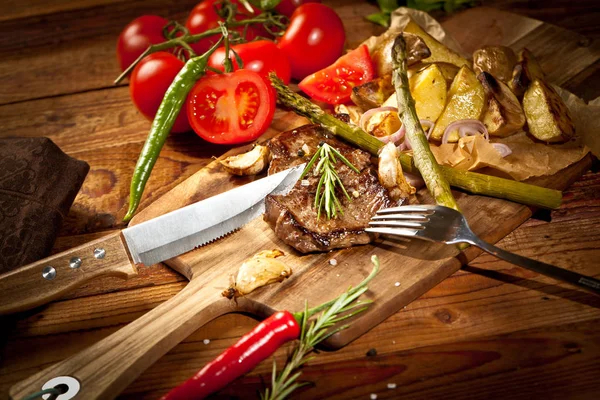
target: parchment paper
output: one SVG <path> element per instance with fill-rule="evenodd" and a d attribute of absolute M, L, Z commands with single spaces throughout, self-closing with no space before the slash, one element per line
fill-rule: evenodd
<path fill-rule="evenodd" d="M 536 176 L 551 175 L 580 160 L 591 150 L 594 155 L 600 156 L 600 98 L 595 99 L 588 104 L 573 94 L 557 86 L 553 86 L 565 101 L 575 123 L 576 137 L 568 143 L 550 145 L 535 141 L 522 131 L 506 138 L 491 138 L 492 142 L 504 143 L 510 147 L 513 153 L 503 159 L 492 145 L 481 138 L 469 137 L 461 138 L 458 143 L 452 143 L 441 145 L 430 143 L 431 149 L 439 163 L 460 169 L 473 170 L 490 167 L 508 175 L 517 180 L 522 180 Z M 469 55 L 464 53 L 457 42 L 445 32 L 441 25 L 427 13 L 405 7 L 401 7 L 392 13 L 392 20 L 390 30 L 400 32 L 411 18 L 431 35 L 451 49 L 470 59 Z M 364 43 L 371 47 L 376 45 L 378 37 L 371 37 Z M 535 49 L 529 49 L 535 54 Z"/>

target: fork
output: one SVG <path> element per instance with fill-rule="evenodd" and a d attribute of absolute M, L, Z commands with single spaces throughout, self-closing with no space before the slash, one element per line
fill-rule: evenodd
<path fill-rule="evenodd" d="M 468 225 L 464 216 L 456 210 L 443 206 L 421 205 L 409 205 L 379 210 L 371 220 L 367 232 L 399 236 L 412 237 L 449 244 L 466 243 L 476 246 L 493 255 L 511 263 L 550 277 L 590 290 L 596 294 L 600 294 L 600 280 L 552 265 L 538 261 L 503 250 L 484 241 L 474 234 Z"/>

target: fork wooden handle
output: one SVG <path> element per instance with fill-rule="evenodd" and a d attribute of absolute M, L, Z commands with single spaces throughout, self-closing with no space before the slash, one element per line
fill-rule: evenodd
<path fill-rule="evenodd" d="M 600 295 L 600 280 L 565 269 L 538 261 L 512 253 L 492 245 L 482 240 L 473 240 L 472 244 L 495 256 L 511 263 L 536 272 L 577 286 L 589 290 L 596 294 Z"/>

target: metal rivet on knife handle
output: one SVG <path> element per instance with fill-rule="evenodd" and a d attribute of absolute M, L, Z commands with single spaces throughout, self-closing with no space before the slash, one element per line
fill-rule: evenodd
<path fill-rule="evenodd" d="M 56 271 L 54 267 L 50 266 L 47 266 L 43 269 L 42 274 L 43 278 L 47 280 L 51 280 L 55 278 L 56 276 Z"/>
<path fill-rule="evenodd" d="M 79 268 L 81 266 L 82 262 L 81 258 L 77 257 L 73 257 L 72 259 L 71 257 L 69 264 L 70 268 L 75 269 Z"/>
<path fill-rule="evenodd" d="M 105 257 L 106 253 L 105 249 L 103 248 L 97 248 L 95 249 L 94 250 L 94 257 L 97 259 L 102 259 Z"/>

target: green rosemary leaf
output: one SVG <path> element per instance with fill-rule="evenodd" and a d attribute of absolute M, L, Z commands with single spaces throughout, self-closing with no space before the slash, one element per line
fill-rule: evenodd
<path fill-rule="evenodd" d="M 376 256 L 371 257 L 374 267 L 370 275 L 355 287 L 351 287 L 328 305 L 322 312 L 315 320 L 308 319 L 309 309 L 305 302 L 304 315 L 300 318 L 301 330 L 300 340 L 284 369 L 276 379 L 272 379 L 271 388 L 266 390 L 263 399 L 268 400 L 281 400 L 288 396 L 295 390 L 306 383 L 296 383 L 301 374 L 300 368 L 314 357 L 309 356 L 316 345 L 342 330 L 348 328 L 348 324 L 331 330 L 333 325 L 342 320 L 347 319 L 365 310 L 370 302 L 355 303 L 356 299 L 368 289 L 366 285 L 373 279 L 379 268 L 379 262 Z M 339 315 L 350 310 L 355 310 L 349 314 Z M 273 377 L 277 376 L 274 363 Z"/>
<path fill-rule="evenodd" d="M 356 173 L 361 173 L 358 169 L 336 149 L 325 143 L 321 143 L 319 147 L 305 168 L 300 177 L 302 180 L 312 169 L 320 176 L 315 195 L 314 206 L 317 210 L 317 218 L 320 218 L 323 209 L 328 219 L 336 217 L 338 213 L 343 214 L 343 209 L 341 203 L 335 194 L 338 187 L 347 199 L 352 200 L 344 186 L 335 168 L 335 164 L 340 160 Z"/>
<path fill-rule="evenodd" d="M 333 153 L 341 159 L 344 164 L 345 164 L 355 172 L 358 173 L 360 173 L 360 171 L 345 157 L 336 149 L 335 148 L 331 148 Z"/>

